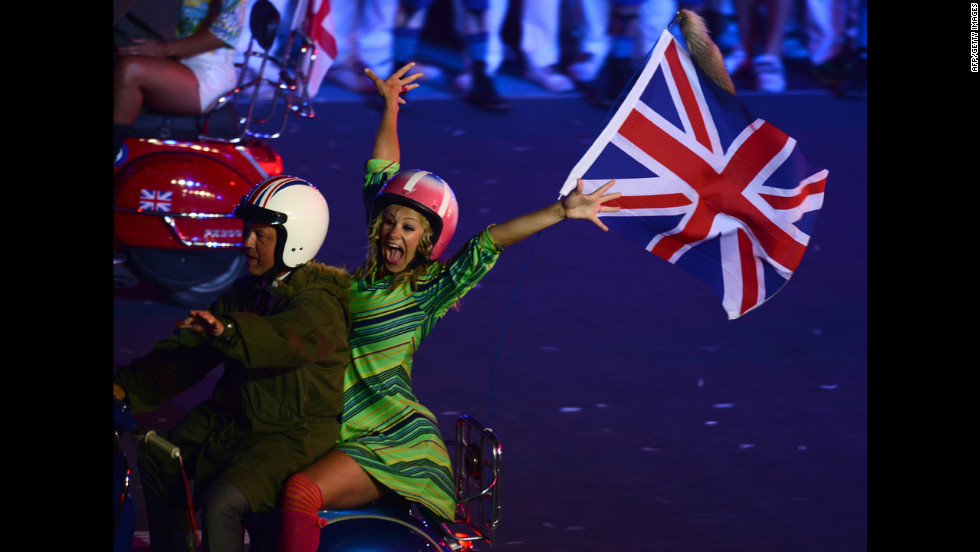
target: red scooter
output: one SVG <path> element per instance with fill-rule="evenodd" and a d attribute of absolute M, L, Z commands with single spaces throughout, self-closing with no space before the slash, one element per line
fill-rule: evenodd
<path fill-rule="evenodd" d="M 308 70 L 316 50 L 311 40 L 299 29 L 290 32 L 280 57 L 269 53 L 279 30 L 280 14 L 268 0 L 258 0 L 250 11 L 249 26 L 252 37 L 241 64 L 238 85 L 217 99 L 201 116 L 176 116 L 143 109 L 114 164 L 114 283 L 117 288 L 135 285 L 141 281 L 153 285 L 168 301 L 187 306 L 203 306 L 225 291 L 244 273 L 245 261 L 241 251 L 244 224 L 231 213 L 243 195 L 264 178 L 281 174 L 283 167 L 281 156 L 266 142 L 281 135 L 289 116 L 314 117 L 313 107 L 307 92 Z M 265 77 L 267 70 L 279 72 L 276 80 Z"/>

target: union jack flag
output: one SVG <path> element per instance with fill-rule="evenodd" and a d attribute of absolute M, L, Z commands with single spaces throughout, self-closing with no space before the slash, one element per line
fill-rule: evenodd
<path fill-rule="evenodd" d="M 732 94 L 720 88 L 701 71 L 669 32 L 665 31 L 600 135 L 570 173 L 560 195 L 569 193 L 581 177 L 587 194 L 614 178 L 617 182 L 609 191 L 624 194 L 617 200 L 606 204 L 621 206 L 618 212 L 600 214 L 606 224 L 655 255 L 691 273 L 711 287 L 720 298 L 729 319 L 735 319 L 763 303 L 785 285 L 798 266 L 809 242 L 810 232 L 823 201 L 827 170 L 812 171 L 796 147 L 796 141 L 770 124 L 752 115 Z"/>
<path fill-rule="evenodd" d="M 139 200 L 139 210 L 150 211 L 171 211 L 172 191 L 164 191 L 141 189 Z"/>

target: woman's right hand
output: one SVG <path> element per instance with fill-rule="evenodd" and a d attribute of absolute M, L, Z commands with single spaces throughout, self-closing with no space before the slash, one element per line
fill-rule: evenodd
<path fill-rule="evenodd" d="M 117 55 L 121 56 L 130 55 L 140 55 L 158 58 L 164 58 L 168 56 L 165 43 L 155 40 L 140 38 L 132 38 L 130 44 L 117 49 Z"/>
<path fill-rule="evenodd" d="M 414 73 L 407 77 L 403 76 L 416 64 L 413 61 L 396 70 L 391 76 L 384 80 L 379 77 L 369 68 L 365 68 L 364 73 L 371 79 L 386 102 L 395 101 L 400 104 L 407 103 L 401 95 L 420 86 L 416 81 L 422 77 L 422 73 Z"/>

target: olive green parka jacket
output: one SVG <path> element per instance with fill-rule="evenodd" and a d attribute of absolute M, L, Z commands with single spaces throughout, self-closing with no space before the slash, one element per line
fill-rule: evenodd
<path fill-rule="evenodd" d="M 225 326 L 218 338 L 187 329 L 177 329 L 172 335 L 155 343 L 153 351 L 116 371 L 115 380 L 123 389 L 134 414 L 151 411 L 199 382 L 221 364 L 225 368 L 214 388 L 212 398 L 194 408 L 168 435 L 184 454 L 185 469 L 189 463 L 199 486 L 215 479 L 229 480 L 244 492 L 254 512 L 274 507 L 279 487 L 286 477 L 325 454 L 336 443 L 343 403 L 344 372 L 351 359 L 347 339 L 350 323 L 348 292 L 351 277 L 343 270 L 312 261 L 295 270 L 276 286 L 263 286 L 256 277 L 246 276 L 208 308 Z"/>

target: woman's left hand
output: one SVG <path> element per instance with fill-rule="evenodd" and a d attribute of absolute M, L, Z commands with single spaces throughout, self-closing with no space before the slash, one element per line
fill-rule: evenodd
<path fill-rule="evenodd" d="M 621 196 L 620 192 L 605 194 L 607 190 L 614 185 L 615 179 L 611 180 L 590 194 L 583 194 L 584 182 L 578 178 L 576 189 L 569 193 L 561 202 L 566 218 L 586 219 L 592 221 L 604 231 L 608 231 L 608 227 L 602 223 L 598 216 L 599 212 L 614 212 L 619 211 L 621 207 L 604 205 L 604 203 L 617 199 Z"/>

